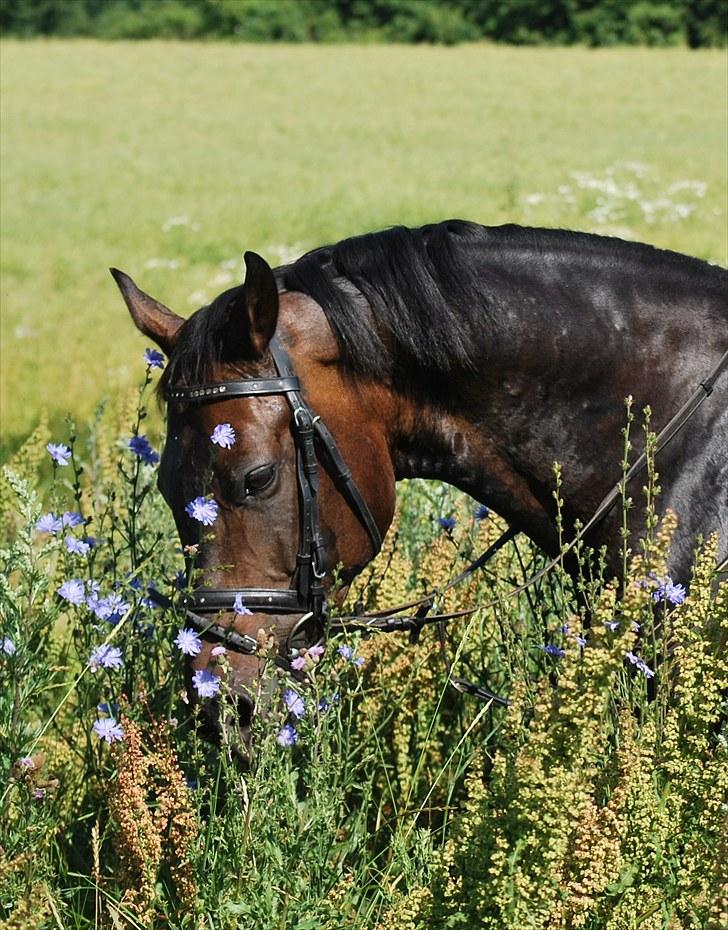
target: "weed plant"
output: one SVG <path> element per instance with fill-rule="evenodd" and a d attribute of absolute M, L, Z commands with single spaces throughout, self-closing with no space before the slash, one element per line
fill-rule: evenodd
<path fill-rule="evenodd" d="M 416 928 L 699 928 L 726 925 L 727 911 L 725 692 L 727 688 L 728 586 L 714 579 L 716 539 L 698 543 L 689 594 L 665 573 L 674 517 L 655 523 L 657 477 L 651 468 L 646 483 L 646 538 L 637 552 L 624 551 L 624 576 L 616 581 L 603 579 L 604 554 L 581 554 L 582 576 L 574 587 L 558 567 L 516 600 L 507 593 L 543 564 L 543 557 L 520 537 L 500 552 L 486 570 L 438 600 L 437 608 L 453 609 L 496 598 L 497 605 L 446 631 L 445 649 L 457 672 L 511 699 L 507 710 L 459 694 L 449 686 L 437 631 L 427 628 L 415 644 L 399 635 L 331 638 L 325 653 L 300 655 L 305 687 L 270 665 L 267 675 L 277 696 L 266 714 L 253 717 L 253 747 L 247 752 L 234 726 L 223 726 L 218 745 L 202 740 L 195 710 L 187 703 L 181 615 L 156 607 L 149 590 L 172 596 L 181 585 L 182 556 L 170 515 L 155 487 L 156 437 L 146 435 L 147 397 L 156 372 L 148 355 L 143 384 L 114 408 L 99 408 L 87 438 L 77 440 L 72 422 L 62 444 L 41 424 L 6 468 L 0 489 L 2 521 L 0 600 L 0 912 L 8 928 L 204 928 L 412 930 Z M 352 587 L 349 606 L 380 607 L 440 588 L 503 529 L 495 516 L 444 486 L 412 481 L 401 488 L 398 514 L 380 555 Z M 225 708 L 232 699 L 223 684 L 215 699 Z"/>

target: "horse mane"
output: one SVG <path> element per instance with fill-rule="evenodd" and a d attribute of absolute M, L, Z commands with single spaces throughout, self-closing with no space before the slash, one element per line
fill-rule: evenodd
<path fill-rule="evenodd" d="M 497 334 L 499 309 L 504 306 L 515 277 L 541 284 L 538 275 L 548 276 L 550 265 L 566 256 L 581 267 L 653 275 L 656 287 L 676 280 L 689 290 L 691 283 L 724 289 L 726 270 L 697 259 L 636 242 L 564 230 L 513 226 L 487 227 L 457 219 L 415 228 L 397 226 L 314 249 L 292 263 L 274 270 L 279 290 L 303 292 L 320 305 L 338 341 L 345 368 L 354 375 L 377 378 L 395 365 L 416 368 L 420 373 L 443 378 L 458 370 L 473 370 L 487 346 L 492 353 Z M 224 292 L 186 321 L 159 386 L 163 397 L 171 384 L 192 384 L 204 381 L 215 362 L 237 362 L 229 310 L 231 298 L 238 294 L 243 284 Z"/>
<path fill-rule="evenodd" d="M 338 341 L 345 365 L 353 373 L 376 378 L 394 363 L 413 366 L 424 375 L 447 376 L 454 371 L 472 369 L 496 347 L 501 311 L 518 282 L 531 282 L 538 289 L 546 285 L 551 275 L 550 265 L 558 266 L 566 256 L 573 266 L 607 274 L 616 270 L 643 278 L 650 273 L 656 287 L 678 281 L 689 289 L 691 282 L 720 289 L 726 286 L 726 270 L 694 258 L 640 243 L 566 230 L 513 226 L 487 227 L 461 220 L 451 220 L 414 229 L 397 226 L 312 250 L 290 265 L 275 269 L 280 289 L 304 292 L 320 305 Z"/>

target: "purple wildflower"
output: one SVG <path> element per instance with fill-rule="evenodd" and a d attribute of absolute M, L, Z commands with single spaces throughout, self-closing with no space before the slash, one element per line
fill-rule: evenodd
<path fill-rule="evenodd" d="M 85 593 L 83 580 L 77 579 L 70 579 L 62 584 L 57 590 L 57 593 L 63 598 L 70 603 L 77 606 L 81 605 L 85 600 Z"/>
<path fill-rule="evenodd" d="M 587 642 L 585 637 L 576 634 L 575 638 L 578 645 L 583 648 L 585 647 Z"/>
<path fill-rule="evenodd" d="M 114 716 L 118 712 L 119 706 L 117 703 L 110 704 L 106 702 L 102 702 L 97 705 L 97 711 L 110 716 Z"/>
<path fill-rule="evenodd" d="M 242 594 L 238 593 L 235 597 L 233 605 L 233 609 L 236 614 L 241 616 L 246 615 L 252 615 L 252 611 L 247 608 L 244 604 Z"/>
<path fill-rule="evenodd" d="M 193 674 L 192 682 L 200 698 L 213 697 L 220 691 L 220 678 L 206 669 L 199 669 Z"/>
<path fill-rule="evenodd" d="M 201 650 L 201 641 L 199 635 L 192 629 L 184 628 L 179 630 L 177 636 L 174 641 L 179 650 L 184 654 L 190 656 L 198 655 Z"/>
<path fill-rule="evenodd" d="M 299 655 L 291 661 L 290 665 L 293 670 L 297 671 L 301 671 L 305 668 L 306 664 L 306 655 Z"/>
<path fill-rule="evenodd" d="M 302 698 L 297 692 L 292 689 L 287 689 L 283 695 L 283 700 L 289 712 L 298 719 L 301 719 L 305 714 L 305 704 Z"/>
<path fill-rule="evenodd" d="M 106 621 L 113 625 L 117 623 L 130 607 L 129 603 L 125 602 L 119 593 L 112 593 L 98 600 L 93 610 L 98 619 Z"/>
<path fill-rule="evenodd" d="M 108 644 L 104 644 L 94 649 L 89 659 L 88 666 L 92 671 L 96 671 L 102 668 L 107 669 L 117 669 L 123 667 L 124 662 L 120 648 Z"/>
<path fill-rule="evenodd" d="M 99 739 L 105 741 L 110 744 L 124 739 L 123 727 L 112 717 L 97 720 L 93 725 L 93 729 Z"/>
<path fill-rule="evenodd" d="M 213 443 L 225 449 L 230 449 L 236 440 L 235 430 L 230 423 L 222 423 L 215 426 L 210 438 Z"/>
<path fill-rule="evenodd" d="M 2 642 L 2 651 L 5 655 L 9 656 L 13 656 L 17 650 L 14 642 L 9 636 L 4 636 Z"/>
<path fill-rule="evenodd" d="M 213 647 L 210 653 L 212 657 L 217 658 L 224 657 L 227 653 L 227 649 L 222 645 L 218 645 Z"/>
<path fill-rule="evenodd" d="M 549 644 L 547 645 L 541 645 L 540 648 L 547 654 L 553 656 L 557 658 L 563 658 L 565 655 L 565 650 L 562 648 L 553 644 Z"/>
<path fill-rule="evenodd" d="M 149 368 L 154 368 L 163 369 L 165 364 L 164 355 L 154 348 L 146 348 L 144 354 L 144 360 Z"/>
<path fill-rule="evenodd" d="M 319 659 L 324 654 L 325 650 L 325 646 L 321 644 L 317 644 L 307 649 L 307 656 L 315 661 Z"/>
<path fill-rule="evenodd" d="M 481 521 L 487 518 L 490 512 L 489 508 L 485 504 L 481 504 L 477 506 L 474 512 L 474 520 Z"/>
<path fill-rule="evenodd" d="M 52 512 L 42 515 L 36 523 L 36 529 L 40 532 L 51 534 L 54 534 L 62 528 L 62 519 L 55 516 Z"/>
<path fill-rule="evenodd" d="M 213 525 L 218 515 L 218 505 L 216 501 L 202 496 L 199 496 L 186 505 L 185 510 L 189 517 L 196 520 L 206 526 Z"/>
<path fill-rule="evenodd" d="M 353 663 L 357 668 L 361 668 L 365 663 L 365 658 L 361 656 L 360 656 L 353 659 Z"/>
<path fill-rule="evenodd" d="M 65 539 L 66 546 L 69 553 L 81 555 L 86 555 L 89 551 L 91 547 L 89 543 L 72 536 L 68 535 Z"/>
<path fill-rule="evenodd" d="M 440 516 L 437 521 L 440 527 L 446 531 L 451 532 L 454 528 L 457 522 L 455 517 L 444 517 Z"/>
<path fill-rule="evenodd" d="M 152 448 L 147 437 L 140 435 L 135 435 L 128 441 L 128 446 L 131 451 L 146 464 L 156 464 L 159 460 L 159 455 Z"/>
<path fill-rule="evenodd" d="M 46 789 L 43 787 L 36 786 L 33 791 L 33 799 L 38 802 L 42 802 L 46 796 Z"/>
<path fill-rule="evenodd" d="M 657 589 L 653 592 L 652 597 L 655 602 L 659 602 L 664 600 L 674 605 L 681 605 L 685 600 L 687 592 L 681 583 L 675 584 L 669 576 L 661 581 Z"/>
<path fill-rule="evenodd" d="M 62 514 L 61 520 L 64 527 L 74 527 L 84 524 L 83 516 L 78 512 L 67 511 Z"/>
<path fill-rule="evenodd" d="M 23 768 L 30 771 L 36 768 L 36 764 L 31 756 L 25 756 L 18 759 L 18 764 Z"/>
<path fill-rule="evenodd" d="M 351 647 L 347 645 L 343 645 L 338 647 L 337 651 L 342 657 L 348 661 L 352 659 L 353 655 L 353 651 Z"/>
<path fill-rule="evenodd" d="M 277 737 L 277 741 L 280 746 L 284 748 L 290 748 L 298 742 L 299 736 L 295 727 L 291 723 L 286 723 L 280 731 Z"/>
<path fill-rule="evenodd" d="M 648 667 L 644 660 L 630 651 L 625 653 L 625 657 L 640 671 L 644 674 L 646 678 L 654 678 L 655 672 Z"/>
<path fill-rule="evenodd" d="M 71 456 L 71 450 L 63 444 L 48 443 L 46 448 L 52 459 L 55 464 L 61 466 L 68 466 Z"/>

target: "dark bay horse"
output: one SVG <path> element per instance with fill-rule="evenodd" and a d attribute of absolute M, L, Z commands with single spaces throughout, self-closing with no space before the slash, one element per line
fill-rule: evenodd
<path fill-rule="evenodd" d="M 158 484 L 174 514 L 183 544 L 195 543 L 205 533 L 198 561 L 209 589 L 293 590 L 300 581 L 302 483 L 300 419 L 290 392 L 256 393 L 264 381 L 295 374 L 306 406 L 329 430 L 377 529 L 383 536 L 393 517 L 396 480 L 415 476 L 450 482 L 494 510 L 550 554 L 557 553 L 553 463 L 562 463 L 566 524 L 585 523 L 620 476 L 626 395 L 632 395 L 636 412 L 650 405 L 654 430 L 660 430 L 728 350 L 728 272 L 697 259 L 635 243 L 573 232 L 507 226 L 491 228 L 457 220 L 415 229 L 396 227 L 314 250 L 288 266 L 272 269 L 257 254 L 246 253 L 246 279 L 185 320 L 145 294 L 123 272 L 113 272 L 137 327 L 170 357 L 160 388 L 169 404 L 168 431 Z M 728 549 L 728 376 L 722 376 L 706 402 L 658 456 L 659 510 L 674 509 L 680 520 L 669 566 L 675 580 L 686 581 L 696 535 L 719 531 L 722 561 Z M 325 588 L 337 564 L 348 581 L 376 554 L 373 534 L 323 462 L 314 488 L 317 498 L 318 572 Z M 236 614 L 226 605 L 217 622 L 253 637 L 262 626 L 282 646 L 304 608 L 294 612 L 289 609 Z M 209 397 L 194 403 L 185 385 L 255 384 L 254 396 Z M 586 541 L 618 554 L 621 516 L 617 507 Z M 209 530 L 187 516 L 188 502 L 205 493 L 218 504 L 217 518 Z M 259 671 L 255 654 L 231 657 L 240 683 L 250 685 Z M 237 439 L 229 449 L 210 444 L 214 428 L 229 423 Z M 194 667 L 206 668 L 215 639 L 209 638 Z M 634 506 L 632 532 L 641 529 L 641 508 Z M 321 434 L 316 435 L 314 455 L 321 459 Z M 636 428 L 633 439 L 638 452 L 643 438 Z"/>

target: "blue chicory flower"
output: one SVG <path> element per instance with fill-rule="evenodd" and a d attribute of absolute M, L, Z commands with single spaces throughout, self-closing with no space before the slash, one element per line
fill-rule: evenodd
<path fill-rule="evenodd" d="M 104 644 L 94 649 L 89 659 L 88 665 L 92 672 L 102 668 L 107 669 L 118 669 L 124 666 L 122 653 L 120 648 L 108 644 Z"/>
<path fill-rule="evenodd" d="M 482 521 L 488 517 L 490 512 L 489 508 L 485 504 L 481 504 L 476 507 L 474 514 L 474 519 L 478 521 Z"/>
<path fill-rule="evenodd" d="M 654 678 L 655 672 L 648 667 L 644 660 L 632 652 L 629 651 L 625 653 L 625 657 L 640 671 L 644 674 L 646 678 Z"/>
<path fill-rule="evenodd" d="M 83 540 L 78 539 L 75 537 L 69 535 L 65 537 L 65 542 L 68 552 L 72 554 L 85 555 L 88 553 L 91 547 L 89 543 Z"/>
<path fill-rule="evenodd" d="M 604 626 L 608 629 L 613 632 L 617 630 L 620 625 L 620 621 L 605 621 Z"/>
<path fill-rule="evenodd" d="M 660 602 L 664 600 L 674 605 L 681 605 L 685 600 L 687 593 L 683 585 L 674 583 L 671 577 L 668 576 L 660 581 L 659 585 L 652 595 L 654 602 Z"/>
<path fill-rule="evenodd" d="M 298 742 L 299 736 L 295 727 L 291 723 L 286 723 L 280 731 L 277 737 L 277 741 L 280 746 L 284 748 L 290 748 Z"/>
<path fill-rule="evenodd" d="M 61 516 L 61 520 L 63 527 L 73 527 L 83 525 L 85 521 L 82 515 L 78 512 L 65 511 Z"/>
<path fill-rule="evenodd" d="M 48 443 L 46 448 L 52 459 L 55 464 L 61 466 L 68 466 L 71 456 L 71 450 L 63 444 Z"/>
<path fill-rule="evenodd" d="M 116 703 L 112 703 L 102 702 L 97 705 L 97 711 L 100 713 L 105 714 L 109 716 L 115 716 L 119 709 L 119 705 Z"/>
<path fill-rule="evenodd" d="M 452 531 L 456 525 L 457 520 L 454 516 L 446 517 L 440 516 L 437 521 L 440 527 L 448 532 Z"/>
<path fill-rule="evenodd" d="M 163 369 L 165 365 L 164 354 L 153 348 L 146 348 L 144 354 L 144 360 L 149 368 L 154 368 Z"/>
<path fill-rule="evenodd" d="M 199 669 L 194 674 L 192 678 L 192 682 L 200 698 L 213 697 L 219 693 L 221 685 L 219 677 L 205 669 Z"/>
<path fill-rule="evenodd" d="M 174 641 L 175 644 L 182 653 L 189 656 L 197 656 L 201 650 L 201 640 L 195 630 L 187 628 L 183 628 L 178 630 L 178 634 Z"/>
<path fill-rule="evenodd" d="M 96 721 L 93 726 L 93 729 L 99 739 L 105 741 L 110 744 L 114 742 L 123 740 L 124 735 L 123 728 L 113 717 L 108 717 Z"/>
<path fill-rule="evenodd" d="M 222 423 L 215 426 L 210 438 L 213 443 L 225 449 L 230 449 L 236 440 L 235 430 L 230 423 Z"/>
<path fill-rule="evenodd" d="M 84 603 L 85 599 L 85 592 L 83 580 L 78 579 L 71 579 L 66 581 L 57 589 L 57 593 L 68 602 L 74 605 L 78 606 Z"/>
<path fill-rule="evenodd" d="M 553 656 L 557 658 L 563 658 L 566 654 L 564 649 L 558 646 L 551 644 L 546 645 L 541 645 L 540 648 L 547 654 Z"/>
<path fill-rule="evenodd" d="M 297 692 L 292 689 L 286 689 L 283 695 L 283 700 L 289 712 L 298 719 L 302 719 L 305 714 L 305 704 L 303 699 Z"/>
<path fill-rule="evenodd" d="M 347 645 L 343 645 L 337 648 L 338 654 L 348 661 L 352 660 L 353 652 L 351 647 Z"/>
<path fill-rule="evenodd" d="M 196 520 L 206 526 L 213 525 L 218 515 L 218 503 L 213 499 L 199 496 L 186 505 L 185 510 L 189 517 Z"/>
<path fill-rule="evenodd" d="M 54 534 L 60 530 L 63 526 L 62 519 L 57 517 L 51 511 L 49 513 L 42 515 L 36 523 L 36 529 L 40 532 L 51 534 Z"/>
<path fill-rule="evenodd" d="M 246 615 L 252 615 L 252 611 L 247 608 L 244 604 L 242 594 L 238 593 L 234 598 L 233 609 L 236 614 L 241 616 Z"/>
<path fill-rule="evenodd" d="M 118 593 L 111 593 L 105 597 L 96 600 L 95 606 L 91 608 L 98 619 L 105 621 L 114 626 L 130 608 L 130 604 L 123 599 Z M 87 605 L 90 602 L 87 596 Z M 91 598 L 95 597 L 92 593 Z"/>
<path fill-rule="evenodd" d="M 13 640 L 9 636 L 4 636 L 2 642 L 2 651 L 5 655 L 9 656 L 13 656 L 17 651 L 16 646 Z"/>
<path fill-rule="evenodd" d="M 146 464 L 156 464 L 159 460 L 159 454 L 154 451 L 146 436 L 141 435 L 137 435 L 130 438 L 128 446 L 131 451 Z"/>

